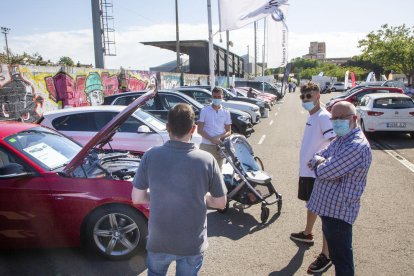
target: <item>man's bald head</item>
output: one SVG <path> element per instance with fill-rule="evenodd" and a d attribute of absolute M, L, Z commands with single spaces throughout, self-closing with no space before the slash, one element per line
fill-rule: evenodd
<path fill-rule="evenodd" d="M 346 101 L 340 101 L 333 105 L 331 113 L 331 120 L 343 119 L 350 120 L 350 128 L 352 129 L 356 127 L 357 127 L 357 118 L 356 113 L 357 115 L 356 109 L 354 105 Z"/>
<path fill-rule="evenodd" d="M 332 108 L 332 118 L 334 114 L 337 115 L 339 114 L 344 115 L 348 115 L 353 114 L 351 115 L 356 115 L 356 109 L 354 105 L 346 101 L 339 101 L 341 102 L 337 102 Z"/>

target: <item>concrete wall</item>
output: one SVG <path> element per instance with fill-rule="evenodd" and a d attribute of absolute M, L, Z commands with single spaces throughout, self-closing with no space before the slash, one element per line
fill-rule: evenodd
<path fill-rule="evenodd" d="M 6 65 L 2 64 L 0 68 L 0 120 L 18 120 L 26 122 L 32 122 L 36 120 L 46 111 L 69 107 L 73 107 L 102 104 L 103 97 L 128 91 L 137 91 L 146 89 L 149 84 L 158 82 L 160 88 L 168 89 L 179 85 L 179 74 L 173 73 L 161 73 L 148 71 L 126 70 L 112 70 L 70 67 L 57 67 Z M 184 74 L 184 84 L 189 85 L 200 83 L 205 85 L 209 76 Z"/>

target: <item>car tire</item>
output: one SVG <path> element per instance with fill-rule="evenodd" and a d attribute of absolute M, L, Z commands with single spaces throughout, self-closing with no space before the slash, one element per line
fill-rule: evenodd
<path fill-rule="evenodd" d="M 332 89 L 331 87 L 331 92 L 335 92 L 336 90 L 337 89 L 333 87 Z"/>
<path fill-rule="evenodd" d="M 99 208 L 90 214 L 86 222 L 83 235 L 84 245 L 91 251 L 99 254 L 111 260 L 120 260 L 127 259 L 134 255 L 140 250 L 145 248 L 145 242 L 148 235 L 148 230 L 147 219 L 141 213 L 129 206 L 121 205 L 107 205 Z"/>

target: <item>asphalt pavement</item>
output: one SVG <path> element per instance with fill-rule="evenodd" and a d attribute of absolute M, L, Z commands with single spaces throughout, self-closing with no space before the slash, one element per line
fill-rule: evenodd
<path fill-rule="evenodd" d="M 300 146 L 307 113 L 301 106 L 298 93 L 288 93 L 283 100 L 272 108 L 269 118 L 263 119 L 261 123 L 255 126 L 255 133 L 248 139 L 253 147 L 255 154 L 262 159 L 266 171 L 272 175 L 274 187 L 283 195 L 283 210 L 278 216 L 276 206 L 270 208 L 270 218 L 266 224 L 260 224 L 260 204 L 242 210 L 231 207 L 224 215 L 211 210 L 208 215 L 208 227 L 209 245 L 199 275 L 223 275 L 227 276 L 254 275 L 307 275 L 307 267 L 320 252 L 322 244 L 321 225 L 319 218 L 315 225 L 315 243 L 312 247 L 293 242 L 289 237 L 291 232 L 302 231 L 305 225 L 306 213 L 305 203 L 297 199 L 298 163 Z M 412 275 L 414 271 L 414 239 L 411 234 L 414 230 L 414 213 L 411 209 L 414 205 L 414 171 L 410 169 L 410 164 L 414 166 L 414 140 L 405 135 L 377 135 L 371 141 L 373 152 L 373 161 L 369 172 L 367 186 L 361 201 L 361 210 L 353 229 L 356 275 Z M 114 262 L 91 256 L 78 249 L 60 249 L 44 250 L 33 249 L 8 252 L 0 252 L 0 275 L 146 275 L 146 271 L 143 254 L 126 261 Z M 315 275 L 335 275 L 332 267 L 326 271 Z M 322 95 L 322 101 L 326 101 L 339 92 Z M 174 275 L 174 265 L 171 265 L 168 275 Z"/>

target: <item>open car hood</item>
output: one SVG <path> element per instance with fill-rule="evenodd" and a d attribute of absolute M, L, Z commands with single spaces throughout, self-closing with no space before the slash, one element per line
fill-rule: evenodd
<path fill-rule="evenodd" d="M 150 85 L 148 91 L 144 94 L 138 98 L 129 105 L 121 112 L 110 121 L 96 134 L 66 166 L 63 171 L 67 174 L 71 174 L 76 168 L 83 164 L 86 157 L 92 148 L 102 148 L 105 144 L 109 142 L 115 134 L 119 126 L 123 123 L 140 107 L 144 105 L 147 101 L 155 96 L 157 92 L 156 86 Z"/>

